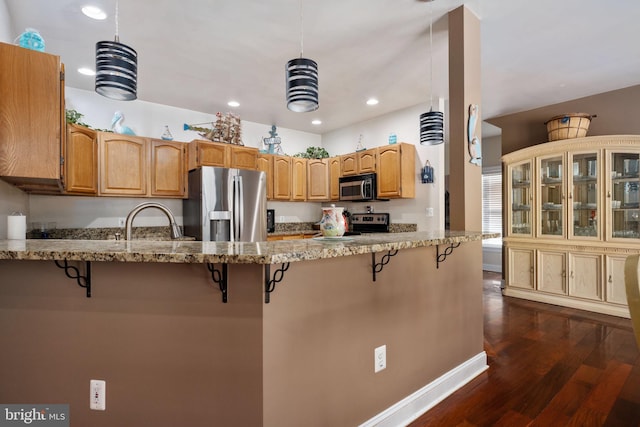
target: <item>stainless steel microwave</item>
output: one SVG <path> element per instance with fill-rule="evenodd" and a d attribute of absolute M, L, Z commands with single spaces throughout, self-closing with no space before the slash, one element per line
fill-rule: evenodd
<path fill-rule="evenodd" d="M 339 178 L 339 199 L 342 201 L 365 201 L 376 200 L 377 196 L 377 178 L 375 173 L 368 174 L 342 177 Z"/>

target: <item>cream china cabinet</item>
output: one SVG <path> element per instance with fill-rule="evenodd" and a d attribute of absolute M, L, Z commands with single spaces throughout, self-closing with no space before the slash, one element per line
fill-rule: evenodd
<path fill-rule="evenodd" d="M 536 145 L 503 156 L 505 214 L 505 295 L 523 298 L 625 317 L 629 317 L 624 286 L 624 262 L 627 255 L 640 252 L 640 135 L 615 135 L 562 140 Z"/>

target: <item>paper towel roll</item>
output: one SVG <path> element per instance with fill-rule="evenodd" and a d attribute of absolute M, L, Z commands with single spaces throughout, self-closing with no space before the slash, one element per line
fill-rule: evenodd
<path fill-rule="evenodd" d="M 9 240 L 18 240 L 26 238 L 26 216 L 21 214 L 13 214 L 8 216 L 7 223 L 7 235 Z"/>

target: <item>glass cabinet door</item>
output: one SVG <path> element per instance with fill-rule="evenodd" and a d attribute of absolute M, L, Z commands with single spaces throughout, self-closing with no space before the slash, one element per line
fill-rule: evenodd
<path fill-rule="evenodd" d="M 639 197 L 639 163 L 640 157 L 638 153 L 614 153 L 611 153 L 611 187 L 607 194 L 610 198 L 611 222 L 611 237 L 616 238 L 628 238 L 635 239 L 640 238 L 639 218 L 640 214 Z"/>
<path fill-rule="evenodd" d="M 510 167 L 510 191 L 511 203 L 510 228 L 509 232 L 514 235 L 531 235 L 532 225 L 532 210 L 531 205 L 533 200 L 532 189 L 532 168 L 530 160 L 529 162 L 518 164 Z"/>
<path fill-rule="evenodd" d="M 600 166 L 597 152 L 587 153 L 573 154 L 569 164 L 573 165 L 570 189 L 569 200 L 572 205 L 569 209 L 570 214 L 569 219 L 572 224 L 571 232 L 573 237 L 599 237 L 599 233 L 598 220 L 600 219 L 599 192 L 599 186 L 598 171 Z"/>
<path fill-rule="evenodd" d="M 557 157 L 541 158 L 539 162 L 540 168 L 540 193 L 539 198 L 540 202 L 539 235 L 544 236 L 564 236 L 563 212 L 564 196 L 563 190 L 564 186 L 563 175 L 564 164 L 562 155 Z"/>

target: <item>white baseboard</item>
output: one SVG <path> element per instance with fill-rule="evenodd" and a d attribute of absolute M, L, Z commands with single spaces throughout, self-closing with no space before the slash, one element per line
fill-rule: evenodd
<path fill-rule="evenodd" d="M 488 369 L 486 353 L 484 351 L 466 361 L 425 386 L 421 389 L 403 399 L 364 423 L 359 427 L 390 427 L 405 426 L 433 407 L 477 376 Z"/>

